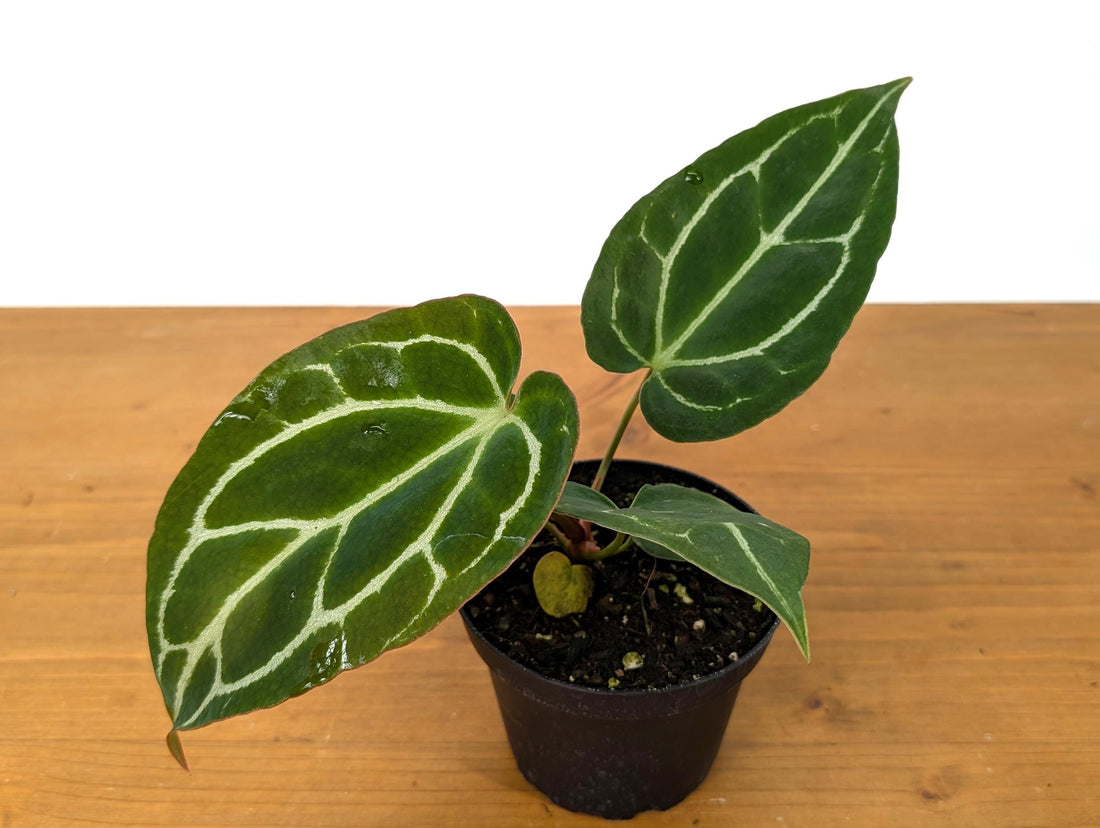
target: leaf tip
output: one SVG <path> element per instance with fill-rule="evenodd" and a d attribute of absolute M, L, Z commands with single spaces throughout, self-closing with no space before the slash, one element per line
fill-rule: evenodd
<path fill-rule="evenodd" d="M 182 743 L 178 731 L 174 729 L 168 733 L 166 740 L 166 744 L 172 756 L 185 771 L 190 771 L 189 766 L 184 753 Z"/>
<path fill-rule="evenodd" d="M 885 85 L 886 94 L 893 99 L 896 103 L 913 81 L 912 76 L 905 76 Z"/>
<path fill-rule="evenodd" d="M 803 627 L 800 635 L 795 636 L 796 642 L 800 652 L 807 664 L 811 663 L 811 651 L 809 637 L 805 627 L 805 618 L 803 618 Z"/>

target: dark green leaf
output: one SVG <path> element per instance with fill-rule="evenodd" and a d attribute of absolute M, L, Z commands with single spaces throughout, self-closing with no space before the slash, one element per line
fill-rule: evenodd
<path fill-rule="evenodd" d="M 555 511 L 630 535 L 652 555 L 681 558 L 725 582 L 761 599 L 786 623 L 807 660 L 810 652 L 801 590 L 808 573 L 809 543 L 804 537 L 758 515 L 744 512 L 710 494 L 670 484 L 644 485 L 629 508 L 619 509 L 607 497 L 584 486 L 571 482 L 566 485 Z"/>
<path fill-rule="evenodd" d="M 643 197 L 615 227 L 603 248 L 583 297 L 582 317 L 589 355 L 604 368 L 621 373 L 652 368 L 641 394 L 642 413 L 660 434 L 678 441 L 714 440 L 735 434 L 778 412 L 818 379 L 869 290 L 878 260 L 887 245 L 894 216 L 897 187 L 898 147 L 893 115 L 908 78 L 787 110 L 726 141 Z"/>
<path fill-rule="evenodd" d="M 569 469 L 578 429 L 574 397 L 555 374 L 532 373 L 511 397 L 521 355 L 518 334 L 505 309 L 490 300 L 466 295 L 394 311 L 329 332 L 284 356 L 262 372 L 217 418 L 166 495 L 148 551 L 147 626 L 156 672 L 177 731 L 285 700 L 420 636 L 460 606 L 526 548 L 551 511 Z"/>

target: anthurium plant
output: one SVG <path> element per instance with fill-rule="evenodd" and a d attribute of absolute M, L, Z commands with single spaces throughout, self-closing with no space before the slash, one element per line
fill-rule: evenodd
<path fill-rule="evenodd" d="M 720 144 L 642 197 L 611 230 L 584 293 L 581 313 L 587 352 L 605 370 L 641 376 L 593 484 L 566 483 L 579 431 L 574 395 L 556 374 L 538 371 L 517 384 L 521 341 L 507 310 L 492 300 L 470 294 L 398 309 L 330 331 L 288 353 L 263 370 L 216 418 L 165 496 L 148 550 L 147 627 L 153 663 L 172 722 L 169 744 L 182 763 L 178 732 L 284 701 L 425 634 L 505 569 L 545 526 L 561 546 L 535 567 L 536 590 L 543 607 L 556 616 L 583 610 L 592 586 L 587 564 L 635 544 L 654 556 L 680 558 L 757 597 L 780 617 L 807 658 L 809 647 L 801 590 L 808 571 L 809 543 L 797 533 L 703 493 L 669 484 L 645 486 L 627 508 L 618 508 L 599 491 L 620 439 L 637 408 L 657 433 L 677 442 L 728 438 L 774 415 L 816 381 L 865 298 L 890 234 L 896 205 L 898 153 L 894 111 L 908 78 L 789 109 Z M 609 529 L 615 540 L 600 547 L 593 525 Z"/>

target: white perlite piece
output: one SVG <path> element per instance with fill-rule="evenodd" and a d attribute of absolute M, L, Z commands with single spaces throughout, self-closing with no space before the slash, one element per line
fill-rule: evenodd
<path fill-rule="evenodd" d="M 630 651 L 623 656 L 622 663 L 625 670 L 629 671 L 638 669 L 643 666 L 644 660 L 642 655 L 634 651 Z"/>

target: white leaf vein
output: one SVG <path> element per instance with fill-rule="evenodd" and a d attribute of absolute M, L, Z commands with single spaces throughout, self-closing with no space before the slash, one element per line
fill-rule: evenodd
<path fill-rule="evenodd" d="M 391 400 L 359 400 L 348 397 L 335 371 L 327 363 L 312 363 L 297 370 L 326 372 L 346 395 L 344 400 L 299 422 L 287 425 L 228 466 L 198 505 L 188 531 L 188 541 L 175 560 L 166 586 L 160 595 L 156 633 L 158 641 L 158 673 L 163 671 L 168 654 L 182 649 L 188 653 L 177 680 L 175 698 L 178 705 L 204 653 L 210 652 L 215 659 L 217 679 L 204 701 L 190 719 L 194 721 L 214 697 L 258 680 L 258 673 L 229 684 L 223 683 L 221 642 L 227 620 L 241 601 L 314 537 L 334 526 L 338 531 L 325 568 L 355 515 L 417 476 L 437 460 L 472 440 L 478 440 L 475 462 L 493 433 L 509 418 L 522 425 L 529 447 L 534 439 L 526 425 L 508 413 L 505 394 L 487 357 L 471 344 L 428 334 L 403 340 L 366 343 L 399 351 L 416 343 L 431 342 L 457 348 L 473 360 L 492 385 L 498 404 L 484 407 L 454 405 L 418 396 Z M 208 527 L 205 518 L 216 499 L 236 477 L 273 449 L 320 425 L 357 413 L 405 409 L 424 410 L 471 420 L 468 427 L 364 498 L 334 515 L 314 520 L 289 518 L 249 521 L 230 526 Z M 258 531 L 291 530 L 296 533 L 283 549 L 236 589 L 196 636 L 186 643 L 169 643 L 165 628 L 167 608 L 182 570 L 201 546 L 209 540 Z M 426 531 L 359 595 L 360 601 L 414 555 L 423 553 L 435 578 L 428 604 L 445 575 L 424 541 L 435 532 L 448 509 L 444 508 Z M 347 602 L 335 611 L 323 611 L 323 597 L 317 589 L 310 621 L 300 635 L 345 615 L 351 605 Z M 258 387 L 270 404 L 275 404 L 285 376 Z M 450 494 L 443 507 L 452 506 L 462 487 L 469 485 L 475 463 L 471 461 L 455 491 Z M 516 503 L 505 512 L 514 515 L 533 487 L 533 477 Z M 214 428 L 226 419 L 252 419 L 230 411 L 215 420 Z M 284 659 L 300 642 L 299 637 L 281 652 Z M 275 668 L 279 654 L 266 666 L 264 675 Z M 502 518 L 496 536 L 502 536 L 506 520 Z M 346 662 L 346 640 L 342 646 L 342 657 Z M 254 391 L 254 384 L 240 396 L 246 396 Z"/>

